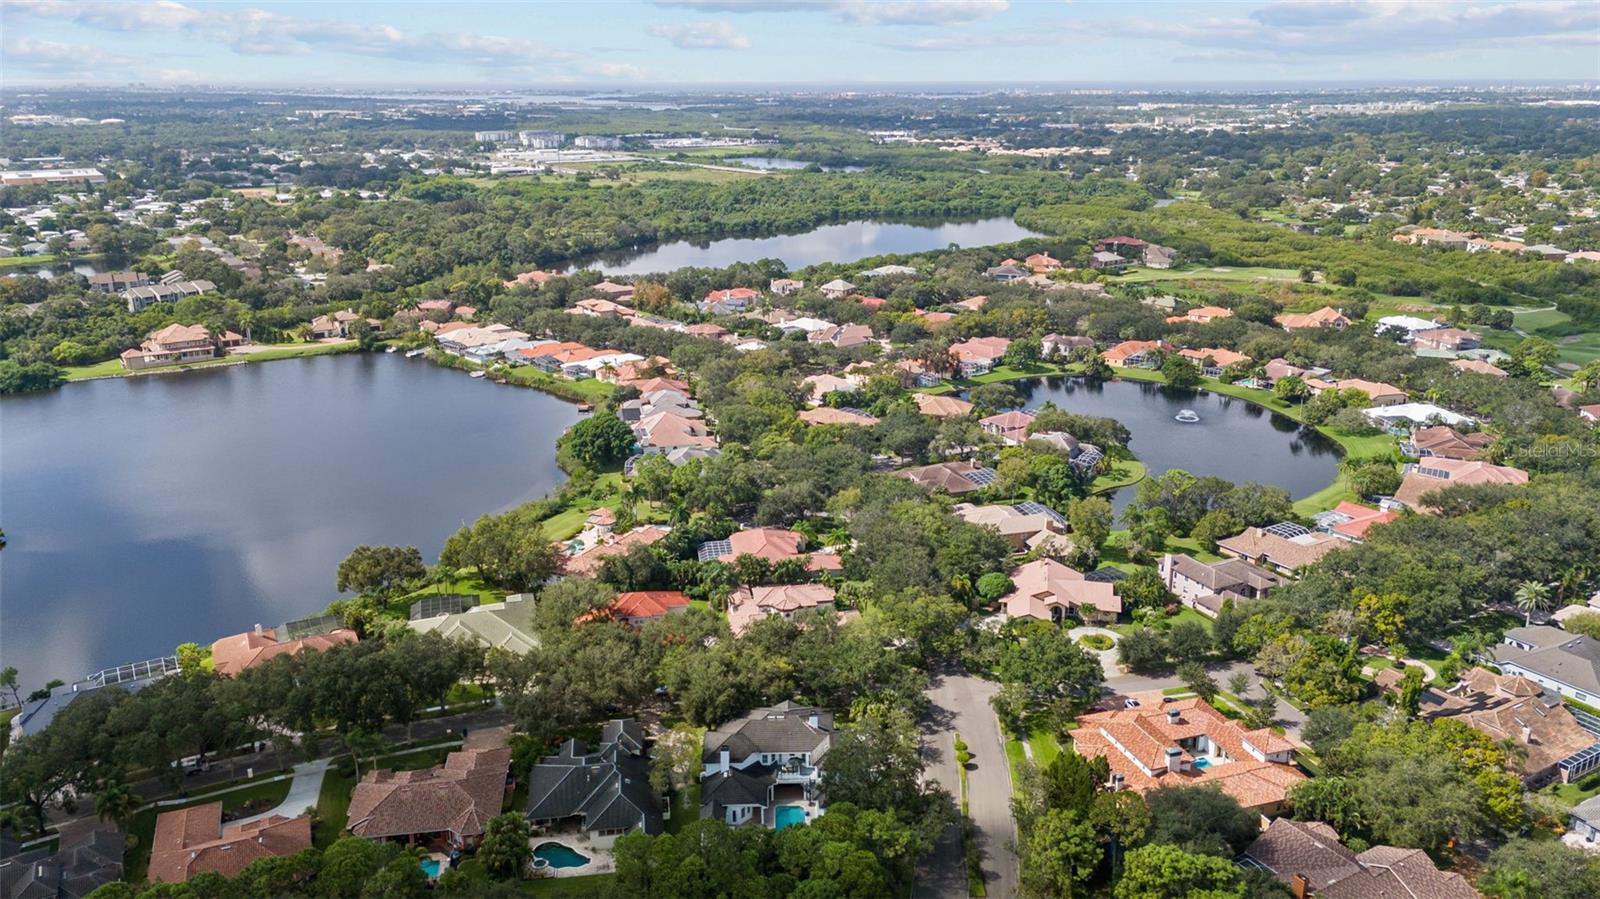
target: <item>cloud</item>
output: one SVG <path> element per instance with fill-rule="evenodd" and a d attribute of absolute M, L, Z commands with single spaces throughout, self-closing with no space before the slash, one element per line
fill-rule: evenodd
<path fill-rule="evenodd" d="M 104 78 L 109 67 L 123 68 L 139 63 L 138 59 L 113 53 L 88 45 L 64 43 L 22 37 L 7 40 L 2 48 L 6 66 L 41 74 L 63 76 Z"/>
<path fill-rule="evenodd" d="M 651 35 L 668 40 L 679 49 L 748 49 L 751 45 L 750 38 L 725 21 L 706 21 L 686 24 L 662 24 L 653 26 L 650 30 Z"/>
<path fill-rule="evenodd" d="M 647 74 L 645 70 L 638 65 L 627 63 L 601 63 L 589 65 L 584 68 L 585 74 L 622 80 L 642 80 Z"/>
<path fill-rule="evenodd" d="M 967 23 L 986 19 L 1009 10 L 1010 0 L 655 0 L 657 6 L 707 12 L 741 13 L 822 12 L 833 13 L 840 21 L 872 25 L 942 25 Z"/>

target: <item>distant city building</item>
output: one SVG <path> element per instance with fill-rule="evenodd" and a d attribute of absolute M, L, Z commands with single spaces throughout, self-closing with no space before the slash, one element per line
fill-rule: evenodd
<path fill-rule="evenodd" d="M 481 143 L 490 143 L 507 142 L 512 140 L 517 136 L 513 131 L 480 131 L 474 132 L 474 141 Z"/>
<path fill-rule="evenodd" d="M 623 145 L 622 139 L 617 137 L 598 135 L 580 135 L 574 139 L 574 146 L 581 149 L 602 150 L 620 150 Z"/>
<path fill-rule="evenodd" d="M 517 136 L 519 142 L 522 146 L 534 149 L 555 149 L 561 147 L 565 140 L 565 135 L 557 132 L 543 131 L 520 131 Z"/>
<path fill-rule="evenodd" d="M 16 170 L 0 172 L 0 186 L 24 186 L 46 184 L 68 184 L 73 183 L 96 184 L 105 182 L 107 177 L 96 168 L 64 168 L 60 169 L 26 170 Z"/>

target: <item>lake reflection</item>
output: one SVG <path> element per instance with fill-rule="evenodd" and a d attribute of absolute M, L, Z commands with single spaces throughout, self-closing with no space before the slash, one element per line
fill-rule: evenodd
<path fill-rule="evenodd" d="M 396 355 L 320 357 L 69 385 L 58 391 L 0 399 L 0 507 L 9 545 L 0 555 L 0 656 L 35 687 L 51 677 L 73 680 L 102 667 L 166 654 L 184 640 L 208 643 L 219 636 L 320 611 L 333 597 L 336 565 L 356 544 L 415 544 L 431 562 L 451 532 L 481 515 L 544 495 L 564 478 L 554 462 L 556 437 L 579 417 L 574 407 L 539 392 L 497 385 Z"/>

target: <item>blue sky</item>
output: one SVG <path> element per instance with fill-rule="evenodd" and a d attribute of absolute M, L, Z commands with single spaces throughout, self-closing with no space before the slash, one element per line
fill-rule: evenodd
<path fill-rule="evenodd" d="M 1046 83 L 1529 80 L 1600 81 L 1600 4 L 1590 0 L 1462 0 L 1245 0 L 1223 3 L 1016 0 L 612 0 L 608 2 L 207 2 L 203 0 L 0 0 L 0 75 L 9 83 L 127 82 L 319 86 L 348 84 L 537 86 L 567 84 L 784 83 L 840 84 L 958 82 Z"/>

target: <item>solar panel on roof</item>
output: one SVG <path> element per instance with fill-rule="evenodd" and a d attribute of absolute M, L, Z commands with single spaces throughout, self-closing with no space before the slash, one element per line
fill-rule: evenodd
<path fill-rule="evenodd" d="M 409 618 L 414 621 L 460 613 L 479 604 L 476 596 L 458 594 L 438 594 L 425 597 L 412 604 L 409 611 Z"/>
<path fill-rule="evenodd" d="M 728 539 L 708 541 L 702 544 L 699 549 L 697 555 L 699 561 L 709 561 L 732 554 L 732 546 Z"/>
<path fill-rule="evenodd" d="M 997 472 L 991 469 L 985 468 L 979 468 L 971 471 L 962 472 L 962 476 L 976 485 L 980 486 L 987 486 L 994 483 L 997 478 Z"/>
<path fill-rule="evenodd" d="M 1267 533 L 1286 539 L 1291 539 L 1308 535 L 1312 532 L 1303 526 L 1290 522 L 1281 522 L 1262 529 Z"/>
<path fill-rule="evenodd" d="M 1064 515 L 1040 503 L 1032 501 L 1028 501 L 1012 506 L 1017 512 L 1027 515 L 1041 514 L 1046 516 L 1059 525 L 1067 527 L 1067 520 Z"/>

